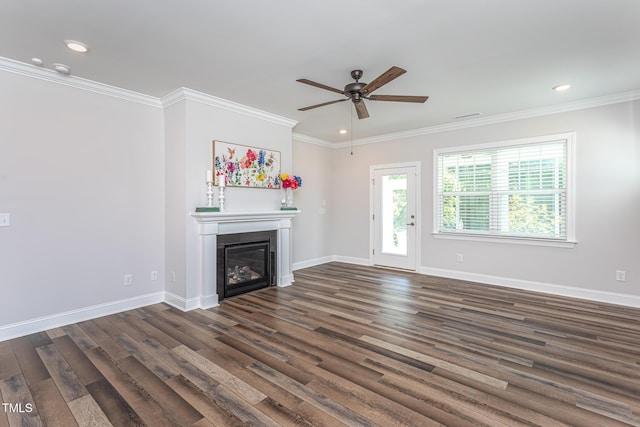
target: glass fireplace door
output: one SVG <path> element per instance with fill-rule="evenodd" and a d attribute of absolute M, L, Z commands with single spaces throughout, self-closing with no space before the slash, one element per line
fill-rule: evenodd
<path fill-rule="evenodd" d="M 262 242 L 240 243 L 225 246 L 224 253 L 225 289 L 224 293 L 225 297 L 236 295 L 256 289 L 269 286 L 270 270 L 270 252 L 269 241 L 260 241 Z"/>

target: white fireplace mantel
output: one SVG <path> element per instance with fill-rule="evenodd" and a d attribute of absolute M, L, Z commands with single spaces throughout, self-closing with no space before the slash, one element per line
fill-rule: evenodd
<path fill-rule="evenodd" d="M 216 264 L 217 248 L 217 235 L 249 232 L 277 230 L 277 286 L 283 287 L 288 286 L 293 282 L 292 259 L 292 219 L 301 212 L 297 210 L 280 210 L 276 211 L 198 212 L 191 214 L 198 224 L 198 230 L 200 246 L 199 267 L 200 287 L 199 308 L 210 308 L 218 305 Z"/>

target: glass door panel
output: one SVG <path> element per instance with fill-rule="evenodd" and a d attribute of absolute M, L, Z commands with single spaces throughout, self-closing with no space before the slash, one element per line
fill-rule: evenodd
<path fill-rule="evenodd" d="M 407 255 L 407 224 L 409 223 L 407 213 L 407 174 L 383 175 L 381 182 L 382 190 L 381 205 L 382 215 L 381 219 L 382 233 L 382 252 L 391 254 L 402 255 Z"/>
<path fill-rule="evenodd" d="M 372 180 L 373 212 L 371 225 L 373 244 L 372 263 L 376 265 L 413 270 L 417 270 L 417 255 L 419 243 L 416 238 L 418 229 L 416 220 L 417 206 L 417 166 L 387 167 L 381 166 L 372 168 Z"/>

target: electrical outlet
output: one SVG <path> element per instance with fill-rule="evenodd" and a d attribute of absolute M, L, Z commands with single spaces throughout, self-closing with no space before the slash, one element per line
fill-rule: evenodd
<path fill-rule="evenodd" d="M 457 254 L 457 262 L 463 262 L 463 254 Z"/>
<path fill-rule="evenodd" d="M 617 270 L 615 274 L 616 274 L 616 281 L 625 282 L 626 280 L 626 271 L 621 270 Z"/>
<path fill-rule="evenodd" d="M 158 271 L 154 270 L 155 271 L 151 271 L 150 275 L 150 279 L 151 281 L 155 281 L 158 280 Z"/>
<path fill-rule="evenodd" d="M 0 227 L 9 227 L 11 224 L 10 217 L 10 213 L 0 213 Z"/>
<path fill-rule="evenodd" d="M 129 286 L 132 285 L 133 281 L 133 275 L 131 274 L 126 274 L 124 277 L 124 284 L 125 286 Z"/>

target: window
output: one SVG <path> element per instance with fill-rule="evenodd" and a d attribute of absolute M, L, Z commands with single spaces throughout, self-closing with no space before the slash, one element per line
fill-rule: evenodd
<path fill-rule="evenodd" d="M 434 232 L 437 237 L 465 236 L 470 237 L 496 237 L 555 242 L 573 242 L 573 233 L 571 181 L 572 154 L 574 133 L 512 141 L 435 150 L 435 199 Z"/>

